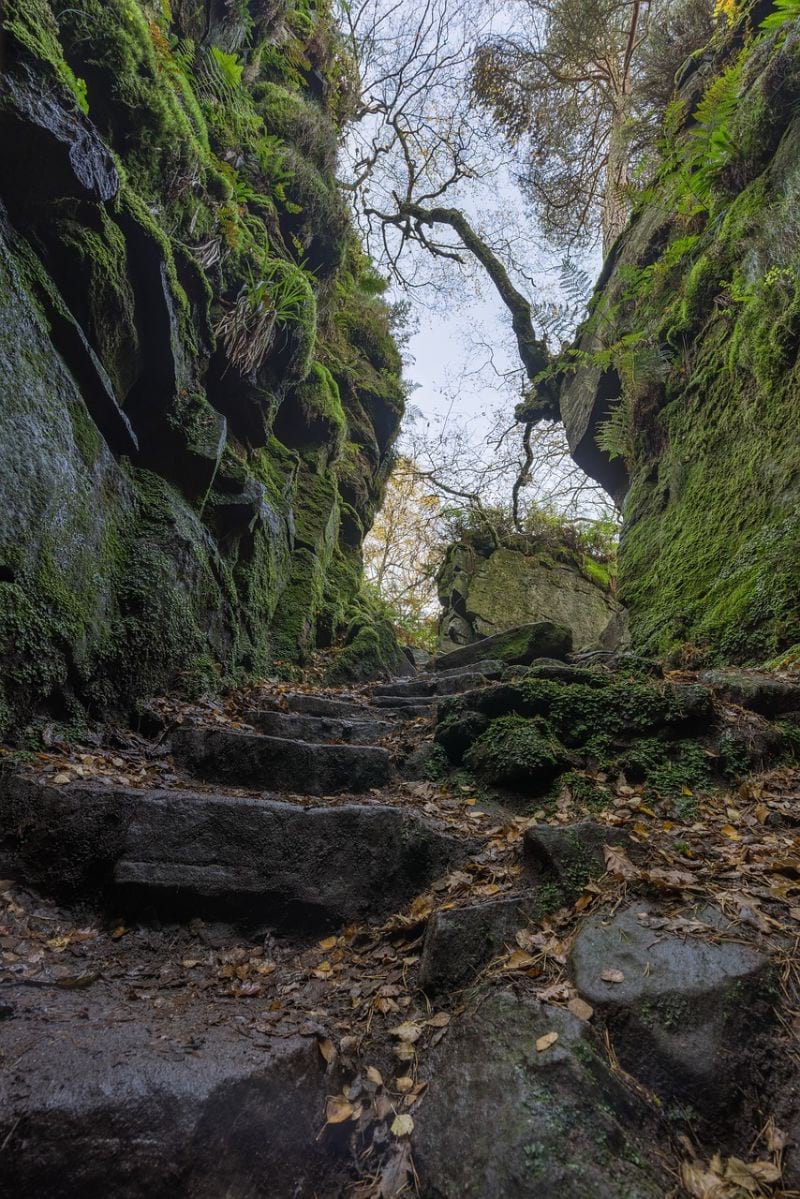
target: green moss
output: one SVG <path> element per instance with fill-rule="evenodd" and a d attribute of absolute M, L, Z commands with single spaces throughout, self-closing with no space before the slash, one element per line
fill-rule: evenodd
<path fill-rule="evenodd" d="M 139 343 L 135 313 L 135 300 L 131 284 L 126 241 L 118 225 L 111 219 L 102 205 L 94 207 L 91 224 L 84 209 L 81 213 L 81 219 L 53 214 L 49 232 L 57 240 L 60 253 L 70 253 L 75 276 L 86 299 L 86 313 L 82 322 L 115 386 L 117 395 L 126 396 L 139 372 Z"/>
<path fill-rule="evenodd" d="M 253 92 L 254 102 L 270 134 L 295 147 L 314 162 L 320 171 L 330 172 L 335 165 L 337 149 L 337 133 L 334 125 L 319 106 L 296 91 L 274 83 L 257 84 Z"/>
<path fill-rule="evenodd" d="M 568 771 L 557 780 L 554 789 L 554 799 L 566 787 L 569 791 L 573 801 L 582 811 L 591 814 L 605 810 L 610 804 L 612 800 L 612 794 L 608 786 L 579 771 Z"/>
<path fill-rule="evenodd" d="M 565 750 L 546 725 L 514 715 L 497 718 L 471 747 L 465 756 L 465 763 L 485 779 L 498 785 L 518 786 L 523 785 L 530 788 L 534 794 L 546 790 L 555 774 L 564 762 Z"/>
<path fill-rule="evenodd" d="M 327 449 L 334 460 L 341 451 L 347 431 L 347 422 L 341 402 L 339 388 L 328 368 L 315 361 L 306 381 L 295 391 L 295 401 L 302 415 L 308 440 Z"/>
<path fill-rule="evenodd" d="M 333 684 L 350 683 L 391 676 L 396 671 L 398 659 L 401 654 L 393 627 L 389 621 L 376 616 L 371 619 L 358 618 L 350 631 L 347 644 L 336 659 L 328 674 L 328 681 Z"/>
<path fill-rule="evenodd" d="M 69 89 L 84 114 L 89 112 L 85 81 L 77 76 L 65 59 L 59 37 L 59 29 L 50 6 L 45 0 L 16 0 L 9 16 L 3 19 L 0 28 L 9 35 L 38 63 L 48 63 L 57 79 Z"/>

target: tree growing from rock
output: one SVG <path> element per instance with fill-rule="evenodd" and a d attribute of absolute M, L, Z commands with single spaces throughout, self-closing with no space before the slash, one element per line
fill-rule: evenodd
<path fill-rule="evenodd" d="M 472 81 L 475 100 L 490 112 L 496 125 L 520 153 L 520 184 L 530 197 L 544 232 L 558 244 L 594 242 L 599 228 L 606 253 L 627 224 L 632 171 L 642 152 L 645 130 L 656 131 L 682 58 L 709 39 L 714 14 L 710 0 L 524 0 L 520 0 L 522 19 L 516 21 L 512 32 L 487 40 L 476 53 Z"/>

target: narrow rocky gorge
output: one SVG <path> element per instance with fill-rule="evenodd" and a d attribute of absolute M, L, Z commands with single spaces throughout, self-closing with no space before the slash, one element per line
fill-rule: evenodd
<path fill-rule="evenodd" d="M 346 689 L 266 683 L 193 704 L 168 697 L 148 704 L 139 730 L 112 729 L 81 746 L 55 741 L 41 754 L 5 752 L 0 787 L 3 842 L 0 1142 L 9 1189 L 17 1196 L 395 1196 L 416 1191 L 429 1199 L 542 1195 L 620 1199 L 686 1193 L 789 1195 L 800 1180 L 800 1101 L 796 1084 L 799 769 L 791 763 L 800 731 L 800 682 L 742 670 L 670 675 L 634 655 L 572 654 L 566 631 L 542 623 L 522 629 L 496 658 L 440 659 L 416 676 Z"/>

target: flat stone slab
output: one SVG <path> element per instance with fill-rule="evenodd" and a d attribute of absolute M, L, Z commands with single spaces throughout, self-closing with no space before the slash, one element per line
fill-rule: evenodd
<path fill-rule="evenodd" d="M 455 676 L 470 672 L 479 674 L 488 678 L 500 678 L 507 668 L 507 663 L 499 659 L 488 658 L 474 662 L 468 667 L 456 667 L 444 668 L 437 671 L 438 676 L 442 678 Z"/>
<path fill-rule="evenodd" d="M 452 991 L 468 985 L 491 960 L 501 954 L 507 946 L 513 949 L 516 931 L 526 927 L 537 912 L 536 894 L 528 894 L 435 912 L 427 926 L 420 963 L 419 986 L 431 995 Z"/>
<path fill-rule="evenodd" d="M 421 715 L 429 715 L 433 710 L 437 697 L 404 697 L 391 695 L 387 696 L 374 696 L 372 702 L 374 707 L 394 712 L 399 716 L 411 719 Z"/>
<path fill-rule="evenodd" d="M 701 682 L 712 687 L 719 696 L 730 703 L 749 709 L 767 717 L 800 710 L 800 685 L 765 672 L 756 671 L 719 669 L 704 671 L 698 676 Z"/>
<path fill-rule="evenodd" d="M 756 950 L 736 940 L 707 940 L 692 924 L 706 925 L 709 934 L 725 929 L 724 916 L 714 907 L 673 926 L 645 903 L 635 903 L 605 921 L 600 915 L 586 920 L 575 940 L 570 957 L 570 968 L 578 993 L 607 1018 L 621 1065 L 664 1098 L 687 1102 L 712 1120 L 723 1119 L 738 1100 L 750 1072 L 750 1054 L 769 1021 L 771 1007 L 769 961 Z"/>
<path fill-rule="evenodd" d="M 336 742 L 358 745 L 374 744 L 393 730 L 394 725 L 388 721 L 307 716 L 295 713 L 270 710 L 256 710 L 246 714 L 246 721 L 264 735 L 286 738 L 315 743 Z"/>
<path fill-rule="evenodd" d="M 475 670 L 450 671 L 441 677 L 434 675 L 424 676 L 409 680 L 379 685 L 372 690 L 375 697 L 408 697 L 412 698 L 442 696 L 457 694 L 479 687 L 489 680 L 489 676 Z M 494 677 L 499 677 L 500 672 L 494 672 Z"/>
<path fill-rule="evenodd" d="M 149 1004 L 96 994 L 103 984 L 73 994 L 46 988 L 5 987 L 4 998 L 14 1001 L 15 1017 L 0 1023 L 0 1050 L 6 1067 L 0 1073 L 0 1142 L 3 1146 L 3 1192 L 18 1199 L 97 1199 L 111 1195 L 134 1199 L 216 1199 L 223 1194 L 291 1199 L 303 1195 L 337 1193 L 347 1140 L 321 1131 L 329 1086 L 315 1038 L 274 1038 L 257 1046 L 228 1022 L 205 1026 L 198 1020 L 194 1038 L 181 1020 L 155 1019 Z"/>
<path fill-rule="evenodd" d="M 349 804 L 306 808 L 280 801 L 188 792 L 75 785 L 52 787 L 19 777 L 0 784 L 0 819 L 29 878 L 51 892 L 117 894 L 121 888 L 164 907 L 197 899 L 221 902 L 256 918 L 296 919 L 299 923 L 362 920 L 397 910 L 465 855 L 470 846 L 430 827 L 415 814 L 390 806 Z"/>
<path fill-rule="evenodd" d="M 547 621 L 541 621 L 495 634 L 445 654 L 436 660 L 435 669 L 440 673 L 459 667 L 472 667 L 477 662 L 487 659 L 501 660 L 507 665 L 529 665 L 535 658 L 548 657 L 563 660 L 572 651 L 572 634 L 566 627 Z"/>
<path fill-rule="evenodd" d="M 201 726 L 185 726 L 173 732 L 171 746 L 176 760 L 199 777 L 217 782 L 311 795 L 326 795 L 344 791 L 361 792 L 384 786 L 388 781 L 390 770 L 389 754 L 385 749 L 370 746 L 317 744 L 290 739 Z"/>
<path fill-rule="evenodd" d="M 503 991 L 478 998 L 474 1009 L 452 1021 L 447 1037 L 426 1061 L 426 1074 L 432 1082 L 415 1119 L 414 1158 L 422 1195 L 446 1199 L 660 1199 L 670 1190 L 656 1165 L 649 1159 L 648 1126 L 653 1127 L 647 1109 L 613 1077 L 589 1027 L 566 1011 Z M 548 1049 L 537 1050 L 537 1039 L 556 1033 L 558 1038 Z"/>
<path fill-rule="evenodd" d="M 298 692 L 286 692 L 276 696 L 264 695 L 262 702 L 278 711 L 287 711 L 306 715 L 342 718 L 364 718 L 368 716 L 368 711 L 364 704 L 354 701 L 332 696 Z"/>

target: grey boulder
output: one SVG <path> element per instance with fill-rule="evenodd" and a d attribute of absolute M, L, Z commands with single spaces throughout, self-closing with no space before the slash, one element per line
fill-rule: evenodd
<path fill-rule="evenodd" d="M 648 1158 L 649 1110 L 613 1077 L 589 1027 L 567 1012 L 505 991 L 488 995 L 451 1026 L 447 1037 L 432 1057 L 430 1086 L 419 1115 L 414 1141 L 415 1162 L 424 1199 L 661 1199 L 666 1192 L 665 1180 Z M 537 1049 L 537 1040 L 555 1032 L 558 1038 L 548 1049 Z"/>
<path fill-rule="evenodd" d="M 769 961 L 755 949 L 740 942 L 736 930 L 728 930 L 718 909 L 707 909 L 698 916 L 674 922 L 651 911 L 645 903 L 636 903 L 622 910 L 606 921 L 600 915 L 587 920 L 577 935 L 570 958 L 570 968 L 578 993 L 606 1019 L 621 1065 L 664 1099 L 690 1105 L 711 1121 L 721 1120 L 734 1110 L 751 1080 L 751 1052 L 761 1032 L 769 1026 L 772 1000 Z"/>

